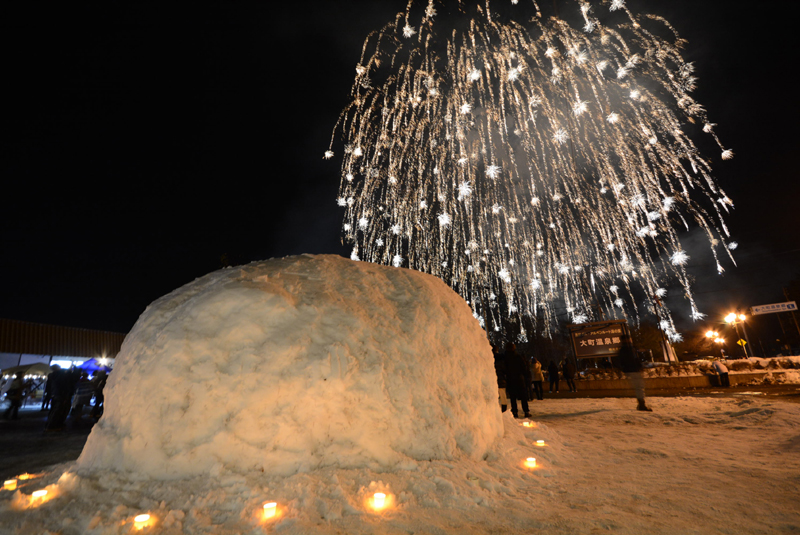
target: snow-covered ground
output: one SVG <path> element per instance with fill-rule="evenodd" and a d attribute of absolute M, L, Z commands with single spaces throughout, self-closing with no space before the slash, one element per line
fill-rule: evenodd
<path fill-rule="evenodd" d="M 18 481 L 18 489 L 0 491 L 0 533 L 20 535 L 114 535 L 139 531 L 163 534 L 528 534 L 542 529 L 545 533 L 775 533 L 800 531 L 800 434 L 800 404 L 762 399 L 755 394 L 723 399 L 661 398 L 648 400 L 655 413 L 637 412 L 633 399 L 549 399 L 533 404 L 534 421 L 521 421 L 500 413 L 491 349 L 469 306 L 442 282 L 425 274 L 332 257 L 303 255 L 211 273 L 159 299 L 144 312 L 123 345 L 106 390 L 106 412 L 93 429 L 79 460 Z M 263 503 L 276 503 L 275 517 L 265 518 Z M 375 493 L 385 493 L 385 507 L 375 510 Z M 135 522 L 140 514 L 150 514 L 148 521 Z"/>
<path fill-rule="evenodd" d="M 18 534 L 115 534 L 131 532 L 134 515 L 149 511 L 156 523 L 142 532 L 170 534 L 189 533 L 383 534 L 506 533 L 617 533 L 621 534 L 796 533 L 800 528 L 800 404 L 766 399 L 754 393 L 731 398 L 649 398 L 654 413 L 636 412 L 634 400 L 616 399 L 547 400 L 534 403 L 535 427 L 528 428 L 504 414 L 505 437 L 486 461 L 462 458 L 418 463 L 413 469 L 378 472 L 367 469 L 326 469 L 284 477 L 266 476 L 260 473 L 200 477 L 179 481 L 161 481 L 107 473 L 84 477 L 74 476 L 75 464 L 61 465 L 24 484 L 18 493 L 0 491 L 0 532 Z M 47 486 L 55 497 L 50 501 L 25 510 L 30 492 Z M 394 502 L 381 513 L 373 512 L 368 501 L 374 492 L 383 490 Z M 261 507 L 265 501 L 277 501 L 280 514 L 273 521 L 262 520 Z M 527 469 L 522 462 L 533 455 L 539 468 Z M 545 447 L 535 446 L 535 440 L 545 440 Z"/>

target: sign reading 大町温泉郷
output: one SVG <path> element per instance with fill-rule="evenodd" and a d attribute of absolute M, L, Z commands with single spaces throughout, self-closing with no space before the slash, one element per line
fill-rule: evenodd
<path fill-rule="evenodd" d="M 626 321 L 596 322 L 569 326 L 577 358 L 606 357 L 613 357 L 618 355 L 622 346 L 627 330 Z"/>
<path fill-rule="evenodd" d="M 798 311 L 796 301 L 789 301 L 791 302 L 778 303 L 751 307 L 751 314 L 756 315 L 783 312 Z"/>

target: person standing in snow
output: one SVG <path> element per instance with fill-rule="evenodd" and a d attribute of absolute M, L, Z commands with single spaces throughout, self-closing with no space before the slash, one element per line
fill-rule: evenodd
<path fill-rule="evenodd" d="M 505 359 L 503 354 L 499 352 L 498 348 L 496 346 L 492 346 L 494 360 L 494 364 L 497 378 L 498 390 L 498 397 L 501 408 L 501 412 L 505 412 L 508 407 L 508 401 L 506 387 L 506 378 Z"/>
<path fill-rule="evenodd" d="M 4 414 L 4 418 L 7 420 L 12 419 L 18 419 L 18 415 L 24 396 L 24 384 L 23 379 L 19 376 L 15 376 L 11 381 L 10 386 L 6 392 L 6 398 L 10 404 Z"/>
<path fill-rule="evenodd" d="M 52 371 L 47 375 L 43 397 L 41 410 L 44 411 L 49 409 L 53 398 L 53 387 L 54 377 L 57 371 L 62 368 L 58 365 L 53 365 L 51 368 Z"/>
<path fill-rule="evenodd" d="M 519 418 L 518 411 L 517 400 L 521 401 L 524 417 L 528 418 L 531 417 L 528 404 L 529 394 L 528 389 L 531 382 L 530 368 L 524 358 L 516 352 L 516 347 L 513 343 L 509 343 L 506 347 L 505 355 L 506 373 L 506 387 L 512 414 L 515 418 Z"/>
<path fill-rule="evenodd" d="M 51 408 L 45 428 L 48 432 L 60 431 L 64 429 L 66 419 L 70 411 L 72 398 L 77 382 L 80 376 L 80 368 L 73 370 L 58 369 L 53 377 L 53 398 Z"/>
<path fill-rule="evenodd" d="M 95 403 L 90 414 L 92 418 L 99 419 L 103 412 L 104 398 L 103 391 L 107 381 L 107 374 L 104 370 L 99 370 L 92 379 L 92 383 L 94 384 L 94 395 Z"/>
<path fill-rule="evenodd" d="M 576 373 L 576 369 L 570 358 L 567 356 L 564 360 L 562 368 L 563 376 L 566 381 L 571 392 L 577 392 L 577 389 L 574 380 Z"/>
<path fill-rule="evenodd" d="M 624 336 L 622 345 L 619 357 L 622 365 L 622 369 L 628 377 L 634 389 L 638 403 L 637 410 L 644 411 L 653 411 L 645 404 L 645 391 L 642 364 L 633 346 L 632 340 L 630 336 Z"/>
<path fill-rule="evenodd" d="M 539 360 L 535 356 L 532 361 L 532 381 L 534 393 L 537 400 L 543 400 L 543 386 L 544 376 L 542 370 L 542 366 Z"/>
<path fill-rule="evenodd" d="M 712 364 L 720 379 L 720 386 L 725 387 L 730 387 L 729 375 L 729 371 L 727 367 L 719 360 L 715 360 Z"/>
<path fill-rule="evenodd" d="M 553 393 L 554 389 L 557 394 L 558 393 L 559 385 L 559 371 L 558 366 L 555 360 L 550 360 L 548 367 L 548 376 L 550 387 L 549 393 Z"/>

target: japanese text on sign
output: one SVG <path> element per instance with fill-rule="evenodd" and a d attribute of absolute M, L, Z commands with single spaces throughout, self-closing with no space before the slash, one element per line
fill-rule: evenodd
<path fill-rule="evenodd" d="M 773 313 L 793 311 L 797 311 L 797 306 L 795 300 L 790 302 L 779 303 L 757 306 L 751 307 L 752 313 L 754 315 L 766 314 Z"/>

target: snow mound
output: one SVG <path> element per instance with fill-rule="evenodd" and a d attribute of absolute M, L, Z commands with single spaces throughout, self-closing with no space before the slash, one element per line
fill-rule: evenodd
<path fill-rule="evenodd" d="M 106 388 L 106 413 L 92 431 L 77 466 L 80 471 L 105 470 L 129 471 L 160 480 L 226 472 L 253 472 L 284 476 L 327 468 L 367 468 L 381 472 L 416 468 L 417 461 L 465 456 L 477 460 L 487 454 L 503 434 L 491 348 L 467 304 L 439 279 L 414 271 L 352 261 L 340 257 L 306 255 L 270 260 L 213 272 L 162 297 L 148 307 L 125 340 Z"/>

